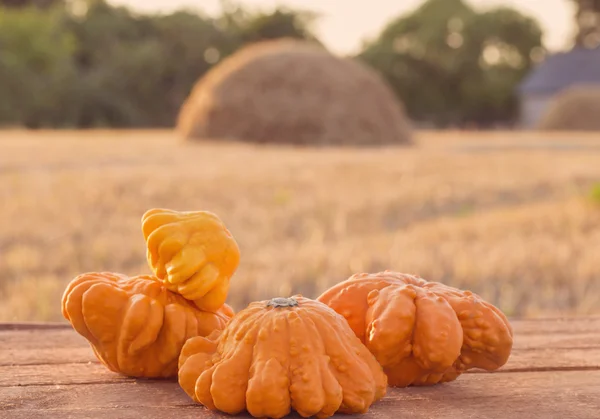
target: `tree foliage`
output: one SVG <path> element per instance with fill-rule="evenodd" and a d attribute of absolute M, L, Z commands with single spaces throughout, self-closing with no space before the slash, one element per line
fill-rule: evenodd
<path fill-rule="evenodd" d="M 75 75 L 72 57 L 76 47 L 76 40 L 73 34 L 63 25 L 61 13 L 44 11 L 31 7 L 23 9 L 0 8 L 0 123 L 9 124 L 21 124 L 29 126 L 52 126 L 60 123 L 63 117 L 60 106 L 64 99 L 69 82 Z"/>
<path fill-rule="evenodd" d="M 514 87 L 531 68 L 535 54 L 541 47 L 541 30 L 536 21 L 508 8 L 500 8 L 482 12 L 475 11 L 461 0 L 429 0 L 411 14 L 399 17 L 388 24 L 374 41 L 367 44 L 359 57 L 380 70 L 406 105 L 409 113 L 414 119 L 433 122 L 439 126 L 475 122 L 481 124 L 510 120 L 516 115 L 517 105 Z"/>
<path fill-rule="evenodd" d="M 278 37 L 314 38 L 309 26 L 313 16 L 308 13 L 277 9 L 271 12 L 251 12 L 232 4 L 219 17 L 210 17 L 184 10 L 165 15 L 139 15 L 123 7 L 112 6 L 103 0 L 73 0 L 65 2 L 56 1 L 50 12 L 39 7 L 35 1 L 32 6 L 14 3 L 23 7 L 0 7 L 0 124 L 23 125 L 30 127 L 165 127 L 173 125 L 179 108 L 196 80 L 222 59 L 246 43 Z"/>
<path fill-rule="evenodd" d="M 577 10 L 576 15 L 576 20 L 577 32 L 574 44 L 587 48 L 595 48 L 600 47 L 600 0 L 573 0 L 576 5 Z"/>
<path fill-rule="evenodd" d="M 0 0 L 0 124 L 34 127 L 167 127 L 173 125 L 179 108 L 196 80 L 222 59 L 247 43 L 282 37 L 316 40 L 313 28 L 317 15 L 309 11 L 280 8 L 270 11 L 249 10 L 230 0 L 222 0 L 223 12 L 218 16 L 206 16 L 194 11 L 181 10 L 170 14 L 137 14 L 126 8 L 111 5 L 104 0 Z M 374 67 L 387 79 L 414 119 L 433 122 L 441 126 L 475 121 L 481 123 L 510 120 L 516 113 L 515 85 L 531 67 L 535 53 L 541 45 L 541 30 L 534 20 L 505 7 L 478 13 L 460 0 L 429 0 L 412 13 L 392 20 L 376 39 L 366 45 L 359 57 Z"/>
<path fill-rule="evenodd" d="M 41 8 L 46 8 L 53 5 L 62 3 L 62 0 L 0 0 L 0 7 L 2 6 L 16 8 L 29 7 L 33 6 Z"/>

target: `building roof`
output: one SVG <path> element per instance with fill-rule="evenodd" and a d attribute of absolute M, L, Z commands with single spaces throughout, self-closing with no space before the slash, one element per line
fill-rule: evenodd
<path fill-rule="evenodd" d="M 519 92 L 527 94 L 553 94 L 571 86 L 581 84 L 600 84 L 600 48 L 592 49 L 586 49 L 581 47 L 577 47 L 567 52 L 561 53 L 550 56 L 542 63 L 537 66 L 524 80 L 519 87 Z"/>

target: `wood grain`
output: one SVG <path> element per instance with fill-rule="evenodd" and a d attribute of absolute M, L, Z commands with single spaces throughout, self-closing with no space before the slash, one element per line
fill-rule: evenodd
<path fill-rule="evenodd" d="M 598 398 L 600 391 L 600 371 L 582 373 L 575 371 L 493 374 L 469 374 L 454 382 L 432 387 L 400 389 L 389 389 L 387 397 L 373 405 L 368 415 L 355 416 L 363 419 L 404 417 L 411 418 L 563 418 L 596 419 L 599 407 Z M 175 382 L 130 381 L 121 383 L 88 385 L 69 385 L 18 387 L 0 387 L 0 411 L 9 414 L 11 418 L 41 417 L 45 415 L 55 418 L 117 418 L 140 417 L 164 418 L 175 417 L 208 419 L 228 417 L 220 414 L 210 414 L 206 409 L 193 403 Z"/>
<path fill-rule="evenodd" d="M 53 385 L 61 385 L 83 383 L 91 384 L 96 383 L 121 382 L 127 378 L 111 371 L 95 360 L 93 362 L 79 363 L 41 364 L 0 366 L 0 387 L 10 386 Z M 533 351 L 515 351 L 506 365 L 500 371 L 493 373 L 528 371 L 577 370 L 600 370 L 600 350 L 582 349 L 541 349 Z M 490 374 L 483 371 L 473 370 L 466 374 L 477 373 Z"/>
<path fill-rule="evenodd" d="M 66 384 L 121 382 L 128 378 L 111 371 L 99 363 L 86 363 L 84 364 L 26 365 L 4 366 L 0 368 L 0 387 L 7 386 L 56 385 L 68 385 Z"/>
<path fill-rule="evenodd" d="M 368 419 L 399 418 L 525 418 L 590 419 L 599 417 L 600 407 L 600 318 L 512 320 L 515 335 L 514 348 L 509 361 L 500 371 L 492 373 L 473 371 L 460 377 L 456 381 L 439 386 L 389 390 L 385 399 L 375 404 L 367 415 L 339 417 Z M 230 417 L 197 406 L 180 388 L 175 380 L 134 380 L 109 371 L 95 358 L 87 341 L 72 330 L 68 324 L 0 324 L 0 418 L 28 419 L 37 417 L 66 418 L 136 418 L 140 417 L 167 418 L 221 419 Z"/>
<path fill-rule="evenodd" d="M 555 318 L 517 320 L 513 319 L 510 320 L 515 335 L 525 338 L 532 335 L 549 334 L 557 334 L 566 335 L 578 333 L 597 333 L 600 328 L 600 317 Z"/>
<path fill-rule="evenodd" d="M 57 329 L 69 329 L 71 328 L 69 323 L 65 321 L 65 322 L 22 322 L 0 323 L 0 331 L 5 331 L 16 330 L 20 331 L 27 330 L 36 330 L 44 329 L 42 330 Z"/>
<path fill-rule="evenodd" d="M 600 319 L 574 319 L 569 322 L 573 327 L 566 326 L 566 322 L 558 320 L 556 324 L 552 322 L 530 320 L 513 322 L 515 330 L 524 332 L 520 335 L 515 332 L 514 349 L 508 362 L 501 371 L 547 370 L 552 369 L 570 369 L 579 367 L 583 369 L 600 368 Z M 98 363 L 87 341 L 69 327 L 47 329 L 39 328 L 26 328 L 22 330 L 0 328 L 0 375 L 6 375 L 1 372 L 5 366 L 55 364 Z"/>

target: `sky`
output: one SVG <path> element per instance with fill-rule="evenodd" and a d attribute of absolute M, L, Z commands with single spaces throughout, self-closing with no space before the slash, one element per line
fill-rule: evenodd
<path fill-rule="evenodd" d="M 352 53 L 358 51 L 364 39 L 373 38 L 393 18 L 418 6 L 424 0 L 250 0 L 239 0 L 235 2 L 250 7 L 271 10 L 278 5 L 311 10 L 322 14 L 316 27 L 317 34 L 329 49 L 340 54 Z M 553 51 L 565 49 L 574 32 L 573 21 L 574 9 L 569 0 L 468 0 L 469 3 L 479 9 L 483 9 L 501 5 L 510 6 L 538 19 L 545 33 L 544 43 L 547 48 Z M 216 15 L 219 11 L 219 0 L 111 0 L 111 3 L 125 5 L 140 11 L 159 12 L 167 12 L 184 7 L 198 9 L 209 15 Z"/>

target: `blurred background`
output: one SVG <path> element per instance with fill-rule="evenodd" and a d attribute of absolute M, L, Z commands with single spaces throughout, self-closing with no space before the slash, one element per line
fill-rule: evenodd
<path fill-rule="evenodd" d="M 114 271 L 132 275 L 148 273 L 140 220 L 146 209 L 207 210 L 218 213 L 240 244 L 243 259 L 233 280 L 228 302 L 238 310 L 255 300 L 300 293 L 315 299 L 323 290 L 357 272 L 402 271 L 474 291 L 512 316 L 526 317 L 600 314 L 600 0 L 373 0 L 366 2 L 295 0 L 0 0 L 0 321 L 61 320 L 60 297 L 67 283 L 77 274 L 90 271 Z"/>

